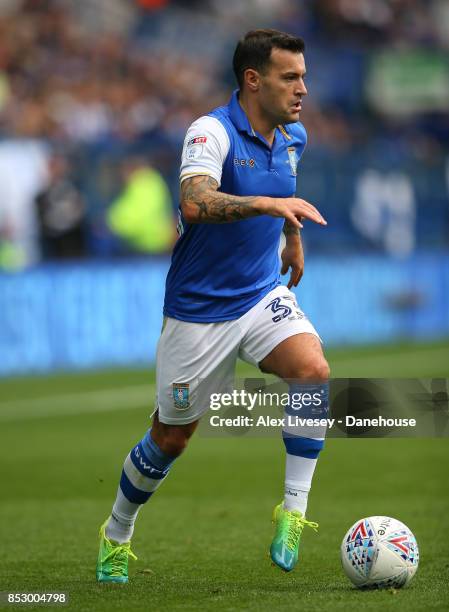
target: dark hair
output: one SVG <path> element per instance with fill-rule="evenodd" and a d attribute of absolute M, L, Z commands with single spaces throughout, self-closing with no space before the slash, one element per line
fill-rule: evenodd
<path fill-rule="evenodd" d="M 263 73 L 270 63 L 270 56 L 273 48 L 283 49 L 300 53 L 304 52 L 305 44 L 302 39 L 283 32 L 271 29 L 259 29 L 249 31 L 238 43 L 233 56 L 233 69 L 240 88 L 243 84 L 243 74 L 246 69 L 251 68 Z"/>

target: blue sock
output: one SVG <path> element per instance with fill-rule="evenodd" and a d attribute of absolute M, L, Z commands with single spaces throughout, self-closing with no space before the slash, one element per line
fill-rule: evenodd
<path fill-rule="evenodd" d="M 126 458 L 123 466 L 120 483 L 110 519 L 106 528 L 107 537 L 120 543 L 129 541 L 132 535 L 136 518 L 139 511 L 165 479 L 175 458 L 167 455 L 163 452 L 152 438 L 149 430 L 144 437 L 130 452 Z"/>
<path fill-rule="evenodd" d="M 152 438 L 150 432 L 147 432 L 143 439 L 134 447 L 125 460 L 120 481 L 120 488 L 127 499 L 131 502 L 139 504 L 144 504 L 151 496 L 160 485 L 167 475 L 174 458 L 167 455 L 159 448 Z"/>
<path fill-rule="evenodd" d="M 299 383 L 291 384 L 289 390 L 290 402 L 285 411 L 286 424 L 283 430 L 283 440 L 287 451 L 286 462 L 284 508 L 288 510 L 298 510 L 305 516 L 309 492 L 319 453 L 323 449 L 326 426 L 312 427 L 296 422 L 296 417 L 303 419 L 324 419 L 328 417 L 328 401 L 329 391 L 327 381 L 318 383 Z"/>

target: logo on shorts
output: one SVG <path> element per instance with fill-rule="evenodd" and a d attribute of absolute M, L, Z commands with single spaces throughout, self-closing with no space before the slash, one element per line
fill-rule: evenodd
<path fill-rule="evenodd" d="M 272 312 L 276 315 L 271 320 L 276 323 L 280 321 L 285 318 L 292 313 L 292 309 L 288 306 L 281 303 L 281 299 L 289 299 L 287 298 L 280 298 L 278 297 L 269 302 L 265 309 L 271 308 Z"/>
<path fill-rule="evenodd" d="M 172 391 L 175 409 L 180 410 L 186 410 L 190 408 L 189 393 L 189 383 L 172 383 Z"/>

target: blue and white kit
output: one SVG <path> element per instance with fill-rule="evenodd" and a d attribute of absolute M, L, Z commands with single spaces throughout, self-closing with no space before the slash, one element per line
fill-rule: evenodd
<path fill-rule="evenodd" d="M 298 306 L 294 294 L 280 284 L 279 243 L 285 219 L 263 215 L 234 222 L 218 224 L 188 224 L 179 209 L 179 238 L 175 246 L 167 279 L 164 307 L 165 321 L 157 352 L 157 402 L 160 422 L 180 425 L 197 420 L 208 409 L 210 393 L 221 393 L 231 387 L 237 356 L 256 365 L 283 340 L 298 333 L 311 333 L 318 336 L 313 326 Z M 187 131 L 182 154 L 180 181 L 199 175 L 209 175 L 217 181 L 220 192 L 240 196 L 292 197 L 296 192 L 297 167 L 306 143 L 306 132 L 301 122 L 277 127 L 272 147 L 252 127 L 239 102 L 237 90 L 228 104 L 195 121 Z"/>

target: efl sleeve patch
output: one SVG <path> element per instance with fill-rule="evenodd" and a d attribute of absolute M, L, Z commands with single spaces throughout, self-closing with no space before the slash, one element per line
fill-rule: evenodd
<path fill-rule="evenodd" d="M 191 160 L 200 158 L 203 152 L 203 147 L 207 142 L 207 136 L 197 136 L 192 138 L 187 142 L 186 147 L 186 152 L 185 152 L 187 160 Z"/>
<path fill-rule="evenodd" d="M 198 136 L 193 138 L 192 138 L 188 141 L 187 146 L 188 147 L 192 146 L 196 144 L 205 144 L 207 141 L 207 137 L 205 136 Z"/>
<path fill-rule="evenodd" d="M 229 149 L 229 137 L 223 125 L 216 119 L 209 116 L 204 116 L 194 122 L 190 127 L 187 133 L 184 144 L 180 174 L 181 182 L 184 177 L 200 174 L 206 174 L 212 176 L 220 186 L 221 182 L 222 168 Z"/>

